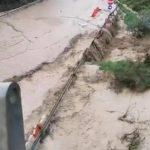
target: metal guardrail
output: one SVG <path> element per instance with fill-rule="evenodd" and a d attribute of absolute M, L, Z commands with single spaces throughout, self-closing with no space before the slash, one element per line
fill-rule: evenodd
<path fill-rule="evenodd" d="M 74 82 L 76 78 L 76 74 L 79 68 L 83 63 L 84 65 L 85 60 L 84 55 L 82 58 L 77 64 L 73 71 L 73 72 L 67 82 L 59 96 L 56 103 L 50 112 L 47 118 L 47 119 L 44 124 L 41 130 L 41 132 L 37 137 L 35 141 L 33 143 L 31 147 L 32 148 L 26 149 L 29 150 L 35 150 L 42 137 L 41 136 L 43 132 L 47 132 L 47 130 L 49 130 L 51 122 L 51 120 L 52 120 L 59 105 L 62 101 L 64 96 L 68 90 L 71 86 L 73 82 Z M 114 11 L 110 13 L 108 17 L 109 17 L 115 13 L 117 9 L 117 7 L 113 10 Z M 100 30 L 99 32 L 104 28 L 105 24 L 104 24 Z"/>

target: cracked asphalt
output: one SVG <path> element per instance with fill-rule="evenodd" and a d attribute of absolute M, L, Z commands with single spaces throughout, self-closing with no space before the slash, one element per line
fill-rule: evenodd
<path fill-rule="evenodd" d="M 104 0 L 90 0 L 85 2 L 84 0 L 63 0 L 65 1 L 57 0 L 49 0 L 37 4 L 28 8 L 21 10 L 9 15 L 0 18 L 0 79 L 1 81 L 14 76 L 18 76 L 24 74 L 30 70 L 32 70 L 43 62 L 53 62 L 59 54 L 63 52 L 64 48 L 68 45 L 70 40 L 76 35 L 80 33 L 90 32 L 99 29 L 99 27 L 103 25 L 106 17 L 108 16 L 109 12 L 105 11 L 107 2 Z M 90 17 L 91 14 L 95 7 L 99 6 L 102 10 L 97 20 Z"/>

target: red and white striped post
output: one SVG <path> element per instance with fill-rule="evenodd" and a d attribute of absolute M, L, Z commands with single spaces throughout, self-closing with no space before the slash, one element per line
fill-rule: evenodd
<path fill-rule="evenodd" d="M 42 131 L 42 129 L 47 119 L 47 115 L 43 115 L 41 119 L 37 125 L 36 124 L 34 128 L 33 129 L 33 130 L 26 143 L 26 150 L 31 150 L 31 148 L 33 145 L 33 144 L 37 139 L 41 133 Z"/>

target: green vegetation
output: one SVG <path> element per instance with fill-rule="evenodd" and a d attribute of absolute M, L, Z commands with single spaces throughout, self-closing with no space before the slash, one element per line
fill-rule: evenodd
<path fill-rule="evenodd" d="M 0 0 L 0 12 L 3 11 L 5 11 L 17 8 L 18 7 L 22 6 L 28 3 L 35 1 L 36 0 Z"/>
<path fill-rule="evenodd" d="M 138 17 L 136 14 L 135 14 L 131 12 L 127 12 L 124 18 L 124 21 L 127 25 L 129 30 L 132 31 L 135 36 L 139 37 L 139 36 L 141 37 L 142 35 L 149 34 L 150 32 L 150 10 L 144 10 L 140 12 Z"/>
<path fill-rule="evenodd" d="M 129 7 L 135 11 L 139 12 L 146 9 L 150 9 L 150 0 L 121 0 L 119 1 L 125 4 Z"/>
<path fill-rule="evenodd" d="M 125 14 L 125 15 L 124 19 L 126 24 L 127 24 L 129 30 L 133 32 L 133 36 L 134 35 L 137 37 L 141 37 L 146 34 L 149 34 L 150 32 L 150 0 L 143 0 L 139 1 L 131 0 L 118 0 L 121 2 L 119 3 L 118 4 L 122 10 Z M 122 4 L 125 4 L 129 7 L 126 7 Z M 130 8 L 134 11 L 132 11 L 128 8 Z"/>
<path fill-rule="evenodd" d="M 125 134 L 122 136 L 121 141 L 124 142 L 124 141 L 129 143 L 128 148 L 128 150 L 139 150 L 140 148 L 141 143 L 143 140 L 141 137 L 139 129 L 138 128 L 133 131 L 133 132 Z"/>
<path fill-rule="evenodd" d="M 140 20 L 137 16 L 137 15 L 131 12 L 127 12 L 124 18 L 124 21 L 126 25 L 127 25 L 129 30 L 133 32 L 133 34 L 139 34 L 140 35 L 141 34 L 140 25 Z"/>
<path fill-rule="evenodd" d="M 134 144 L 136 145 L 131 145 L 129 146 L 129 150 L 138 150 L 139 146 L 138 144 Z"/>
<path fill-rule="evenodd" d="M 106 72 L 113 74 L 115 78 L 115 80 L 120 85 L 124 87 L 127 87 L 134 90 L 141 92 L 149 88 L 150 88 L 150 58 L 148 58 L 143 62 L 136 62 L 129 60 L 124 60 L 115 62 L 107 61 L 109 62 L 104 62 L 100 63 L 100 69 Z"/>

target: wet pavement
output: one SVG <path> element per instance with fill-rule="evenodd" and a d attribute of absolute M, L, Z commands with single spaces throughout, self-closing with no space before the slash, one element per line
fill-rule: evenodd
<path fill-rule="evenodd" d="M 104 22 L 109 12 L 102 10 L 106 9 L 106 1 L 100 0 L 91 0 L 87 1 L 81 0 L 49 0 L 37 4 L 28 8 L 16 12 L 11 15 L 5 16 L 0 18 L 0 76 L 0 80 L 2 81 L 15 75 L 21 75 L 33 69 L 39 65 L 43 62 L 50 62 L 54 61 L 57 56 L 62 53 L 64 49 L 68 44 L 71 38 L 80 33 L 90 32 L 93 30 L 98 29 L 97 25 L 101 26 Z M 99 16 L 99 19 L 95 19 L 90 17 L 93 10 L 98 6 L 102 9 Z"/>

